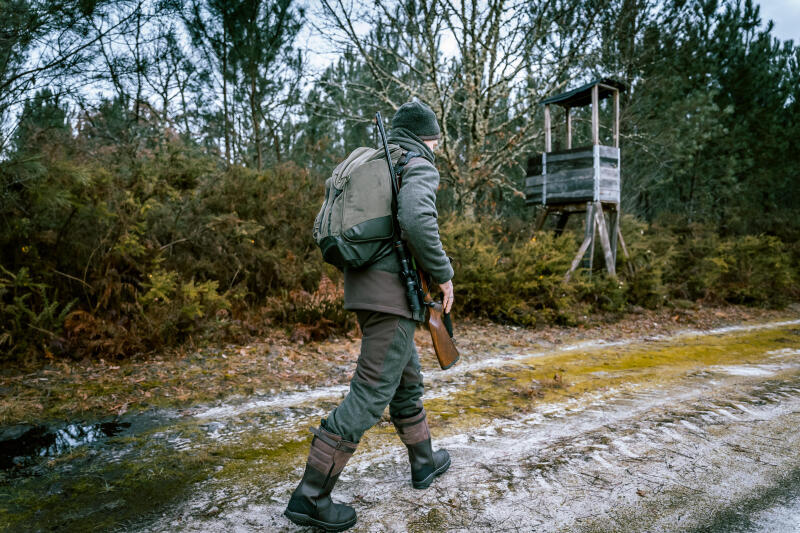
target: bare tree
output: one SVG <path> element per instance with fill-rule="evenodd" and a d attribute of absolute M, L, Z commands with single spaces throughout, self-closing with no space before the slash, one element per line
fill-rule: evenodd
<path fill-rule="evenodd" d="M 407 98 L 416 98 L 431 105 L 439 118 L 442 130 L 443 178 L 454 190 L 458 207 L 472 206 L 477 196 L 497 186 L 517 191 L 511 178 L 542 133 L 534 118 L 537 102 L 549 93 L 563 88 L 578 73 L 576 68 L 597 44 L 595 19 L 601 11 L 603 2 L 581 3 L 565 0 L 512 1 L 504 0 L 448 0 L 381 2 L 361 7 L 343 0 L 322 0 L 318 27 L 339 50 L 355 49 L 369 70 L 373 83 L 354 85 L 350 90 L 361 91 L 395 110 Z M 397 44 L 388 45 L 380 33 L 390 33 L 398 39 Z M 447 51 L 442 45 L 445 39 L 452 45 Z"/>
<path fill-rule="evenodd" d="M 11 0 L 0 3 L 0 155 L 7 149 L 14 132 L 11 117 L 12 110 L 17 109 L 39 89 L 64 87 L 64 79 L 75 72 L 79 72 L 91 61 L 92 49 L 97 42 L 126 23 L 129 19 L 124 17 L 96 32 L 91 32 L 96 20 L 105 18 L 115 7 L 108 1 L 84 2 L 77 0 L 43 1 L 30 0 Z"/>
<path fill-rule="evenodd" d="M 230 60 L 231 48 L 232 5 L 223 0 L 191 0 L 188 10 L 183 15 L 183 20 L 192 40 L 194 47 L 200 51 L 206 67 L 205 72 L 209 81 L 220 87 L 222 91 L 223 123 L 223 130 L 225 149 L 225 160 L 229 165 L 232 161 L 232 137 L 235 133 L 235 128 L 231 119 L 229 88 L 229 83 L 234 77 Z"/>

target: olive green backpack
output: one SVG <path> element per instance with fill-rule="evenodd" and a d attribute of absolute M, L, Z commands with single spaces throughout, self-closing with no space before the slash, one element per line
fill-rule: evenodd
<path fill-rule="evenodd" d="M 365 147 L 360 147 L 353 151 L 334 171 L 331 177 L 326 180 L 324 202 L 314 221 L 313 236 L 322 253 L 324 260 L 342 270 L 346 267 L 355 269 L 367 266 L 392 252 L 393 220 L 391 205 L 392 194 L 388 167 L 382 150 Z"/>

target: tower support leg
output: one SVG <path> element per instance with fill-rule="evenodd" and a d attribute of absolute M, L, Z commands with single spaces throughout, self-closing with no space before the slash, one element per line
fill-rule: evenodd
<path fill-rule="evenodd" d="M 611 247 L 614 264 L 616 265 L 619 228 L 620 220 L 620 204 L 616 204 L 609 214 Z"/>
<path fill-rule="evenodd" d="M 586 252 L 590 245 L 591 241 L 591 237 L 587 236 L 582 243 L 571 264 L 570 268 L 566 274 L 564 278 L 565 282 L 570 280 L 572 273 L 578 266 L 582 258 Z"/>
<path fill-rule="evenodd" d="M 588 241 L 589 243 L 581 264 L 582 268 L 586 268 L 591 272 L 593 266 L 595 226 L 594 205 L 592 202 L 587 202 L 586 212 L 585 233 L 585 237 L 584 241 Z"/>
<path fill-rule="evenodd" d="M 594 203 L 594 215 L 601 244 L 604 256 L 607 271 L 612 276 L 616 277 L 615 267 L 615 263 L 610 243 L 608 230 L 603 211 L 602 205 L 599 201 Z"/>
<path fill-rule="evenodd" d="M 537 232 L 541 230 L 550 212 L 550 208 L 546 206 L 543 206 L 538 215 L 535 225 L 535 231 Z"/>

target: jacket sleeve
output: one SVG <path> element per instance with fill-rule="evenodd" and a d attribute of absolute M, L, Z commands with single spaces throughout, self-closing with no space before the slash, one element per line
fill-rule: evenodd
<path fill-rule="evenodd" d="M 398 220 L 403 236 L 420 267 L 431 275 L 432 280 L 438 284 L 444 283 L 452 278 L 454 273 L 448 257 L 445 253 L 440 239 L 437 219 L 438 215 L 435 203 L 437 190 L 439 183 L 439 174 L 435 167 L 427 161 L 419 162 L 413 160 L 403 169 L 402 184 L 398 196 Z"/>

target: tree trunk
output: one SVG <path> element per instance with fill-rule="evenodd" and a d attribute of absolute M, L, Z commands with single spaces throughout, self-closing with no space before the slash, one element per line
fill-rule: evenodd
<path fill-rule="evenodd" d="M 227 165 L 231 165 L 231 142 L 230 137 L 229 114 L 227 88 L 227 72 L 228 68 L 227 45 L 227 27 L 225 17 L 223 17 L 223 38 L 222 69 L 223 91 L 223 113 L 224 117 L 223 121 L 225 144 L 225 160 Z"/>
<path fill-rule="evenodd" d="M 262 168 L 262 146 L 260 130 L 260 119 L 259 121 L 256 99 L 256 85 L 255 74 L 251 72 L 250 95 L 251 117 L 254 133 L 254 139 L 256 150 L 256 167 L 259 172 Z"/>

